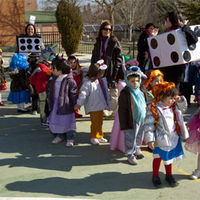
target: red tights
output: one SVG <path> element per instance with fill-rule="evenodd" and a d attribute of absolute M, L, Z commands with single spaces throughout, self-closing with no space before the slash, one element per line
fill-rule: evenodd
<path fill-rule="evenodd" d="M 161 158 L 154 158 L 153 163 L 153 177 L 155 177 L 159 176 L 159 171 L 161 160 Z M 170 163 L 169 165 L 165 165 L 166 175 L 166 176 L 170 176 L 172 173 L 172 166 Z"/>

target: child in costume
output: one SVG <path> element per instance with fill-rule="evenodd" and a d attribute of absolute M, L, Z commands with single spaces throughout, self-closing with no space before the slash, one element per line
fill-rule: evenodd
<path fill-rule="evenodd" d="M 195 115 L 191 118 L 187 124 L 187 125 L 189 132 L 190 137 L 186 140 L 185 146 L 186 150 L 187 150 L 198 155 L 197 158 L 197 167 L 190 176 L 191 179 L 196 179 L 200 178 L 200 108 L 199 106 L 198 110 Z"/>
<path fill-rule="evenodd" d="M 122 90 L 120 94 L 118 103 L 119 107 L 118 111 L 119 115 L 120 128 L 124 133 L 125 139 L 124 137 L 125 145 L 125 151 L 128 157 L 128 162 L 133 165 L 137 164 L 136 156 L 144 157 L 140 149 L 137 145 L 137 143 L 138 143 L 142 144 L 143 134 L 143 128 L 144 120 L 146 113 L 146 104 L 144 94 L 140 89 L 141 80 L 142 78 L 142 74 L 138 66 L 131 66 L 133 67 L 129 67 L 126 71 L 125 81 L 127 86 Z M 138 134 L 140 137 L 140 139 L 138 139 Z M 136 140 L 141 140 L 139 141 Z"/>
<path fill-rule="evenodd" d="M 107 82 L 105 77 L 103 77 L 106 69 L 107 69 L 107 65 L 105 65 L 103 60 L 99 60 L 96 64 L 91 64 L 87 74 L 86 79 L 83 83 L 81 87 L 79 96 L 77 102 L 75 106 L 74 110 L 80 109 L 80 108 L 83 104 L 85 109 L 86 114 L 90 114 L 91 124 L 91 138 L 90 140 L 92 144 L 96 145 L 107 142 L 107 141 L 108 140 L 103 137 L 104 136 L 102 128 L 103 122 L 103 110 L 110 110 L 111 108 L 109 101 L 110 103 L 110 98 L 108 94 Z"/>
<path fill-rule="evenodd" d="M 147 88 L 148 92 L 148 102 L 150 102 L 154 97 L 152 93 L 152 89 L 156 84 L 161 83 L 164 81 L 164 77 L 163 73 L 159 70 L 151 70 L 153 71 L 149 71 L 149 75 L 148 78 L 145 83 L 145 87 Z"/>
<path fill-rule="evenodd" d="M 181 143 L 181 137 L 186 140 L 189 136 L 186 126 L 185 126 L 182 114 L 187 108 L 187 102 L 184 96 L 178 96 L 179 92 L 174 83 L 172 82 L 164 82 L 154 86 L 153 89 L 154 99 L 148 107 L 144 128 L 146 144 L 148 144 L 149 148 L 153 150 L 153 174 L 152 181 L 155 187 L 161 187 L 161 181 L 159 177 L 159 168 L 162 159 L 165 165 L 166 175 L 165 179 L 172 188 L 178 185 L 178 184 L 172 175 L 172 163 L 175 161 L 180 160 L 184 158 L 184 154 Z"/>
<path fill-rule="evenodd" d="M 4 70 L 4 69 L 2 65 L 3 64 L 2 53 L 2 49 L 0 49 L 0 106 L 5 106 L 5 105 L 2 101 L 2 95 L 1 91 L 8 89 L 6 87 L 5 79 Z"/>
<path fill-rule="evenodd" d="M 118 111 L 117 113 L 116 111 L 115 118 L 112 129 L 110 141 L 110 149 L 113 150 L 119 150 L 124 153 L 125 151 L 124 136 L 124 132 L 120 130 L 119 117 Z M 126 63 L 128 67 L 128 65 L 133 66 L 137 66 L 139 64 L 137 60 L 132 59 L 129 57 L 125 55 L 121 55 L 123 56 L 123 71 L 125 75 L 126 72 L 126 68 L 125 63 Z M 118 91 L 118 98 L 120 95 L 120 93 L 122 89 L 126 86 L 126 83 L 124 79 L 124 76 L 123 77 L 119 77 L 119 80 L 117 85 Z"/>
<path fill-rule="evenodd" d="M 83 75 L 83 71 L 81 69 L 82 66 L 80 66 L 79 61 L 75 56 L 69 56 L 68 59 L 68 61 L 71 66 L 74 79 L 76 82 L 78 89 L 78 93 L 79 91 L 82 83 Z M 79 112 L 79 110 L 75 110 L 75 117 L 77 118 L 81 118 L 82 116 Z"/>
<path fill-rule="evenodd" d="M 50 83 L 48 97 L 48 102 L 50 114 L 49 117 L 49 127 L 51 132 L 56 136 L 52 142 L 52 144 L 57 144 L 63 141 L 66 134 L 67 141 L 66 146 L 71 148 L 74 144 L 74 136 L 76 128 L 76 123 L 74 110 L 74 106 L 76 103 L 78 95 L 77 91 L 77 87 L 75 82 L 71 71 L 71 67 L 64 58 L 57 55 L 52 61 L 53 73 L 53 78 Z"/>
<path fill-rule="evenodd" d="M 24 103 L 30 103 L 30 97 L 29 88 L 30 90 L 27 72 L 28 68 L 28 64 L 25 56 L 24 55 L 15 53 L 12 58 L 10 63 L 9 70 L 9 74 L 12 80 L 11 79 L 10 92 L 8 98 L 8 100 L 17 105 L 18 112 L 24 113 L 29 111 L 28 110 L 24 108 Z"/>
<path fill-rule="evenodd" d="M 52 70 L 47 66 L 43 63 L 37 63 L 36 61 L 36 65 L 35 68 L 32 73 L 30 77 L 29 78 L 30 83 L 35 89 L 36 94 L 38 94 L 39 98 L 40 116 L 41 125 L 47 125 L 47 118 L 45 112 L 45 104 L 47 96 L 46 93 L 46 86 L 49 79 L 52 73 Z"/>

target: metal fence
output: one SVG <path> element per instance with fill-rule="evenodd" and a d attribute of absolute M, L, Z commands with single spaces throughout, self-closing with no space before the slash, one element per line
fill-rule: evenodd
<path fill-rule="evenodd" d="M 44 45 L 46 46 L 47 45 L 53 47 L 56 52 L 59 53 L 64 52 L 64 49 L 62 48 L 61 41 L 61 34 L 60 36 L 59 32 L 42 32 L 38 34 L 42 37 Z M 78 53 L 87 54 L 91 54 L 94 46 L 95 41 L 83 41 L 83 38 L 82 38 L 79 44 L 79 46 L 77 52 Z M 121 42 L 122 49 L 122 53 L 123 53 L 134 58 L 135 58 L 136 54 L 136 43 L 130 42 Z M 5 52 L 14 52 L 16 48 L 16 46 L 9 46 L 5 47 L 4 45 L 3 50 Z M 13 35 L 13 37 L 17 37 L 15 36 Z"/>

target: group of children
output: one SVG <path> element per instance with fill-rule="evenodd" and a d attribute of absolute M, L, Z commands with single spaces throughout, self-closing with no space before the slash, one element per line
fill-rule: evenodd
<path fill-rule="evenodd" d="M 123 67 L 124 75 L 124 79 L 118 82 L 119 93 L 118 110 L 116 114 L 111 137 L 111 150 L 119 149 L 127 154 L 129 164 L 137 165 L 138 161 L 136 160 L 145 157 L 140 149 L 144 136 L 146 143 L 153 153 L 153 171 L 152 182 L 157 187 L 161 186 L 161 181 L 159 177 L 159 168 L 162 159 L 166 170 L 166 180 L 172 188 L 178 185 L 172 174 L 172 163 L 183 158 L 184 154 L 181 144 L 181 139 L 186 140 L 186 149 L 198 154 L 198 166 L 191 176 L 192 180 L 200 177 L 200 108 L 188 124 L 188 128 L 185 126 L 182 114 L 186 109 L 187 102 L 184 96 L 179 96 L 179 92 L 176 88 L 174 83 L 164 81 L 164 76 L 162 72 L 158 70 L 154 70 L 145 75 L 137 65 L 137 61 L 133 60 L 129 60 Z M 47 119 L 46 106 L 48 111 L 49 130 L 56 136 L 51 143 L 56 144 L 67 140 L 66 146 L 71 147 L 74 143 L 74 135 L 76 128 L 76 118 L 81 116 L 78 111 L 83 105 L 85 109 L 85 113 L 90 115 L 91 123 L 91 135 L 90 140 L 92 144 L 96 145 L 107 142 L 102 129 L 103 121 L 103 110 L 111 110 L 110 97 L 108 94 L 107 82 L 104 76 L 107 67 L 102 60 L 90 65 L 89 69 L 85 77 L 82 79 L 82 72 L 77 60 L 74 56 L 68 58 L 68 60 L 58 55 L 54 57 L 51 64 L 51 68 L 43 63 L 37 63 L 35 67 L 28 77 L 28 64 L 19 54 L 15 54 L 12 59 L 10 64 L 11 86 L 11 91 L 7 99 L 17 104 L 19 112 L 26 112 L 23 103 L 30 103 L 30 85 L 33 87 L 35 92 L 39 95 L 41 123 L 46 123 Z"/>

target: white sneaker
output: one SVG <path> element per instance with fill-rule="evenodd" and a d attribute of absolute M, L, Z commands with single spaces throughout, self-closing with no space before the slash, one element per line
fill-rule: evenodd
<path fill-rule="evenodd" d="M 142 153 L 141 149 L 138 148 L 135 153 L 134 155 L 135 155 L 137 159 L 140 159 L 144 158 L 144 154 Z"/>
<path fill-rule="evenodd" d="M 41 125 L 41 126 L 48 127 L 49 125 L 49 123 L 47 121 L 46 123 L 42 122 Z"/>
<path fill-rule="evenodd" d="M 69 147 L 73 147 L 74 143 L 74 140 L 67 140 L 66 146 Z"/>
<path fill-rule="evenodd" d="M 107 143 L 109 141 L 107 139 L 103 138 L 99 139 L 98 138 L 99 143 Z"/>
<path fill-rule="evenodd" d="M 137 165 L 138 163 L 135 156 L 130 156 L 132 157 L 128 158 L 128 162 L 132 165 Z"/>
<path fill-rule="evenodd" d="M 189 178 L 193 180 L 195 180 L 199 178 L 200 178 L 200 170 L 197 169 L 194 171 L 193 172 L 190 176 Z"/>
<path fill-rule="evenodd" d="M 60 143 L 64 141 L 65 140 L 57 136 L 53 139 L 55 140 L 52 140 L 52 144 L 56 144 Z"/>
<path fill-rule="evenodd" d="M 32 113 L 33 115 L 37 115 L 37 111 L 35 109 Z"/>
<path fill-rule="evenodd" d="M 93 145 L 99 145 L 99 140 L 96 138 L 91 138 L 90 141 Z"/>

